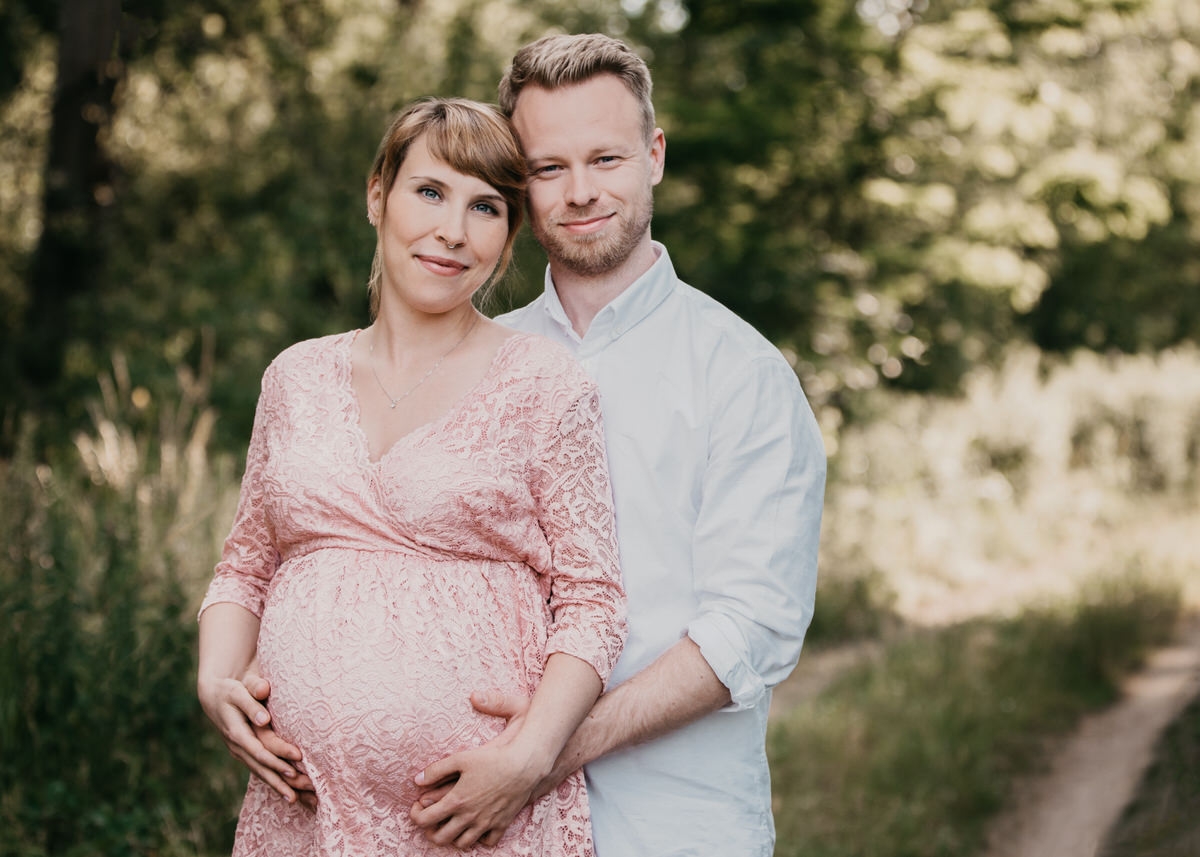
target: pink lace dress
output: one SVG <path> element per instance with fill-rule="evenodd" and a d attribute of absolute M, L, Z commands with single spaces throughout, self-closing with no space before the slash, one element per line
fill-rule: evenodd
<path fill-rule="evenodd" d="M 235 855 L 370 857 L 461 853 L 430 845 L 409 820 L 416 772 L 449 753 L 483 743 L 503 730 L 503 720 L 474 713 L 467 697 L 478 688 L 532 694 L 549 653 L 565 652 L 586 660 L 606 679 L 624 642 L 624 613 L 597 390 L 564 349 L 538 337 L 518 333 L 503 342 L 483 379 L 445 416 L 403 437 L 376 462 L 371 461 L 351 380 L 350 346 L 357 331 L 300 343 L 281 354 L 265 372 L 235 523 L 203 605 L 234 601 L 261 617 L 258 657 L 272 688 L 270 708 L 277 732 L 301 748 L 319 800 L 316 812 L 288 803 L 252 776 L 236 834 Z M 592 855 L 587 798 L 580 772 L 521 813 L 491 855 L 551 857 Z"/>

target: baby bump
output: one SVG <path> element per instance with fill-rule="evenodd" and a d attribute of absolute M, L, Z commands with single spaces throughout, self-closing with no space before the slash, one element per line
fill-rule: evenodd
<path fill-rule="evenodd" d="M 277 731 L 303 749 L 308 765 L 328 776 L 344 775 L 370 783 L 408 784 L 415 772 L 444 755 L 486 741 L 504 727 L 498 719 L 477 715 L 469 705 L 470 692 L 495 687 L 511 692 L 531 692 L 541 671 L 548 618 L 527 569 L 462 561 L 432 563 L 403 555 L 367 552 L 321 551 L 283 569 L 264 611 L 258 646 L 263 674 L 272 684 L 270 704 Z"/>

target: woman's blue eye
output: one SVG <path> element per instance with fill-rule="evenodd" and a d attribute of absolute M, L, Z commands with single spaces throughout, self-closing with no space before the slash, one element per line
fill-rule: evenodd
<path fill-rule="evenodd" d="M 419 189 L 419 193 L 423 196 L 429 199 L 440 199 L 440 194 L 434 189 L 430 187 L 423 187 Z"/>

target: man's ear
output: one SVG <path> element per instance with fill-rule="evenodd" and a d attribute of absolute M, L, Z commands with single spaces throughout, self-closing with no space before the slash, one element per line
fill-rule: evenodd
<path fill-rule="evenodd" d="M 662 181 L 665 165 L 665 134 L 661 128 L 655 128 L 650 143 L 650 156 L 652 167 L 652 184 L 656 185 Z"/>

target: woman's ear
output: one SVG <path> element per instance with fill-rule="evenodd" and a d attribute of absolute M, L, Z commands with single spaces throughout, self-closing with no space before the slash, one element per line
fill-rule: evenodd
<path fill-rule="evenodd" d="M 380 178 L 377 176 L 371 178 L 368 183 L 367 190 L 367 212 L 368 220 L 372 226 L 378 228 L 380 221 L 382 202 L 382 192 Z"/>

